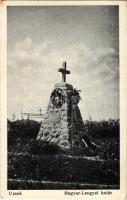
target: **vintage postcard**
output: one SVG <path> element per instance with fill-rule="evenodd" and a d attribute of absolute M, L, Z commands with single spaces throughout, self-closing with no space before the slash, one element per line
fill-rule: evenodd
<path fill-rule="evenodd" d="M 126 151 L 127 129 L 126 125 L 127 119 L 127 52 L 126 48 L 127 40 L 127 6 L 125 1 L 2 1 L 0 6 L 1 10 L 0 39 L 1 43 L 0 58 L 0 79 L 1 83 L 0 98 L 0 167 L 1 182 L 0 193 L 1 198 L 24 199 L 28 198 L 53 199 L 118 199 L 122 200 L 127 198 L 127 186 L 126 182 L 127 156 Z"/>

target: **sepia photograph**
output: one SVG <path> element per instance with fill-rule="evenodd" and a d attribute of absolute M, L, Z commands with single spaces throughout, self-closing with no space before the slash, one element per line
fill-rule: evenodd
<path fill-rule="evenodd" d="M 126 170 L 127 158 L 126 152 L 127 130 L 126 126 L 127 100 L 127 88 L 126 79 L 127 75 L 126 64 L 126 50 L 125 45 L 127 40 L 125 36 L 127 32 L 126 15 L 126 6 L 125 2 L 91 1 L 37 1 L 6 1 L 1 4 L 1 17 L 0 22 L 1 30 L 0 41 L 2 47 L 0 53 L 0 121 L 0 142 L 1 146 L 0 157 L 0 170 L 1 184 L 0 196 L 3 198 L 12 198 L 57 199 L 88 199 L 126 199 L 126 181 L 127 175 Z"/>
<path fill-rule="evenodd" d="M 7 120 L 8 130 L 8 189 L 113 189 L 119 189 L 120 168 L 119 163 L 120 158 L 119 147 L 119 131 L 120 127 L 119 114 L 119 6 L 46 6 L 38 7 L 24 6 L 20 7 L 16 6 L 7 7 L 7 76 L 7 102 L 8 116 Z"/>

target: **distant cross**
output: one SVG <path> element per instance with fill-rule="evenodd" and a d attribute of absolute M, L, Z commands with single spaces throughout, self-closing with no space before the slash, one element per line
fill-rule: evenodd
<path fill-rule="evenodd" d="M 22 108 L 22 102 L 21 105 L 21 121 L 23 119 Z"/>
<path fill-rule="evenodd" d="M 66 62 L 63 62 L 63 67 L 58 69 L 59 70 L 57 71 L 62 73 L 62 82 L 66 82 L 66 74 L 70 74 L 70 71 L 66 70 Z"/>
<path fill-rule="evenodd" d="M 39 111 L 41 116 L 42 109 L 40 107 Z"/>
<path fill-rule="evenodd" d="M 12 119 L 12 121 L 14 121 L 16 116 L 13 112 Z"/>

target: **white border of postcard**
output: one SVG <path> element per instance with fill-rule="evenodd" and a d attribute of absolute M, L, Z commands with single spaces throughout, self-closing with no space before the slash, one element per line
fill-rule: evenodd
<path fill-rule="evenodd" d="M 127 165 L 127 141 L 126 143 L 127 138 L 126 133 L 127 135 L 127 47 L 126 49 L 127 43 L 127 1 L 38 1 L 9 1 L 1 1 L 0 6 L 0 12 L 0 42 L 1 46 L 0 51 L 0 154 L 0 176 L 1 174 L 0 180 L 1 188 L 0 194 L 1 198 L 8 198 L 17 199 L 19 198 L 24 199 L 32 198 L 36 199 L 40 198 L 45 200 L 48 199 L 80 199 L 80 200 L 85 199 L 89 200 L 90 199 L 104 199 L 108 200 L 109 199 L 113 199 L 117 200 L 127 199 L 127 186 L 126 182 L 127 176 L 126 177 Z M 109 190 L 113 193 L 109 195 L 101 195 L 101 190 L 98 190 L 98 195 L 76 195 L 76 193 L 72 196 L 64 195 L 64 190 L 20 190 L 22 195 L 16 195 L 16 192 L 20 192 L 17 190 L 7 190 L 7 6 L 25 6 L 41 6 L 48 5 L 52 6 L 57 5 L 81 5 L 79 6 L 86 5 L 119 5 L 119 32 L 120 50 L 119 48 L 120 56 L 120 190 Z M 86 190 L 70 190 L 71 192 L 86 191 Z M 90 192 L 95 192 L 95 190 L 88 190 Z M 106 189 L 102 191 L 107 191 Z"/>

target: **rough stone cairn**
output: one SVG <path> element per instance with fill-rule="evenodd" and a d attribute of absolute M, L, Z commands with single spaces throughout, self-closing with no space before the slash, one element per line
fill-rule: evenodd
<path fill-rule="evenodd" d="M 44 120 L 42 122 L 39 133 L 37 137 L 37 140 L 41 140 L 46 141 L 57 144 L 64 149 L 74 149 L 72 148 L 78 149 L 82 148 L 82 137 L 84 134 L 84 125 L 78 105 L 80 98 L 79 91 L 73 88 L 72 84 L 67 84 L 66 81 L 66 74 L 67 74 L 71 73 L 66 69 L 66 63 L 64 63 L 62 68 L 59 69 L 59 72 L 62 72 L 62 83 L 55 84 L 54 90 L 53 90 L 51 94 L 49 103 L 46 112 L 44 116 Z"/>

